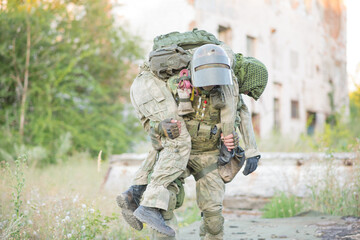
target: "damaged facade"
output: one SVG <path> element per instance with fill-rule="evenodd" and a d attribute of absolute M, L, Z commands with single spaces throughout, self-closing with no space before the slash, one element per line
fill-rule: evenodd
<path fill-rule="evenodd" d="M 250 1 L 242 0 L 141 0 L 136 1 L 126 0 L 118 0 L 120 7 L 114 9 L 119 21 L 133 34 L 141 36 L 144 40 L 144 48 L 149 52 L 152 46 L 152 41 L 155 36 L 174 31 L 182 32 L 191 30 L 195 27 L 211 32 L 221 40 L 229 44 L 235 52 L 239 52 L 247 56 L 254 56 L 267 66 L 269 73 L 269 82 L 263 95 L 257 102 L 245 96 L 248 107 L 251 109 L 254 128 L 259 137 L 267 137 L 274 129 L 285 135 L 296 137 L 303 133 L 312 134 L 316 129 L 320 130 L 331 114 L 344 108 L 348 105 L 348 91 L 346 69 L 346 11 L 343 0 L 254 0 Z"/>

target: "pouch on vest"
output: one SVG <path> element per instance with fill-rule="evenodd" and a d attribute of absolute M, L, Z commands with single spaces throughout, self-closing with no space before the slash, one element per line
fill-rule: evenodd
<path fill-rule="evenodd" d="M 157 76 L 162 79 L 166 79 L 174 75 L 179 71 L 187 67 L 191 59 L 191 57 L 186 53 L 184 49 L 175 45 L 170 46 L 162 48 L 150 52 L 149 58 L 150 70 Z"/>
<path fill-rule="evenodd" d="M 236 175 L 242 167 L 245 161 L 245 154 L 244 150 L 240 147 L 239 146 L 235 149 L 234 150 L 234 154 L 230 159 L 225 165 L 218 165 L 218 170 L 219 174 L 224 182 L 225 183 L 231 182 Z M 221 151 L 227 151 L 227 148 L 222 146 L 224 146 L 223 142 L 222 144 Z"/>
<path fill-rule="evenodd" d="M 210 92 L 210 97 L 211 105 L 216 109 L 220 109 L 224 107 L 225 107 L 225 98 L 224 94 L 221 90 L 221 88 L 213 88 Z"/>
<path fill-rule="evenodd" d="M 190 99 L 191 95 L 190 97 L 193 87 L 190 81 L 190 77 L 189 72 L 187 69 L 183 69 L 180 73 L 180 77 L 178 80 L 178 84 L 177 93 L 179 97 L 178 114 L 180 116 L 187 115 L 187 114 L 195 112 L 195 111 L 192 106 Z"/>

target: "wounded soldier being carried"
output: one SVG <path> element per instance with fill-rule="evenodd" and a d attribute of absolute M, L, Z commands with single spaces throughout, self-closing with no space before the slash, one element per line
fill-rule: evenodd
<path fill-rule="evenodd" d="M 223 239 L 223 222 L 222 209 L 226 182 L 230 182 L 245 163 L 243 174 L 247 175 L 256 170 L 260 155 L 256 143 L 249 111 L 244 102 L 241 94 L 245 94 L 257 100 L 263 92 L 267 83 L 268 74 L 265 66 L 255 58 L 244 57 L 239 53 L 235 53 L 225 44 L 206 31 L 194 29 L 193 31 L 183 33 L 175 32 L 159 36 L 154 39 L 154 46 L 148 61 L 143 64 L 141 71 L 132 84 L 130 93 L 132 103 L 145 130 L 149 133 L 153 147 L 137 172 L 132 186 L 117 197 L 117 203 L 121 207 L 124 219 L 135 229 L 141 230 L 144 222 L 154 230 L 152 234 L 152 239 L 176 239 L 176 219 L 173 211 L 182 205 L 184 197 L 183 179 L 193 174 L 196 181 L 196 195 L 197 203 L 202 213 L 202 219 L 199 236 L 203 239 Z M 238 131 L 242 135 L 245 151 L 239 145 Z"/>

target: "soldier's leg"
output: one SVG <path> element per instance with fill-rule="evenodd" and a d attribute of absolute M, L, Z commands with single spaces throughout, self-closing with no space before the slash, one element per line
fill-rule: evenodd
<path fill-rule="evenodd" d="M 138 220 L 132 213 L 139 207 L 141 198 L 146 188 L 148 182 L 148 178 L 150 174 L 153 169 L 156 159 L 157 151 L 153 148 L 152 148 L 135 175 L 134 181 L 134 185 L 130 186 L 130 188 L 125 191 L 117 196 L 116 200 L 119 207 L 122 208 L 122 216 L 131 227 L 137 230 L 142 230 L 144 224 Z"/>
<path fill-rule="evenodd" d="M 159 210 L 163 210 L 167 211 L 170 198 L 170 193 L 167 187 L 185 172 L 186 166 L 189 158 L 191 146 L 191 141 L 190 136 L 186 128 L 184 121 L 180 120 L 182 127 L 181 135 L 175 139 L 162 138 L 162 145 L 164 149 L 160 151 L 152 174 L 151 175 L 150 181 L 145 191 L 139 208 L 134 213 L 137 219 L 160 232 L 169 236 L 175 236 L 175 231 L 165 224 Z"/>
<path fill-rule="evenodd" d="M 189 157 L 191 146 L 191 139 L 183 119 L 178 114 L 177 105 L 171 93 L 167 87 L 165 82 L 156 78 L 149 72 L 144 72 L 141 76 L 135 80 L 132 86 L 132 100 L 138 108 L 140 117 L 145 119 L 144 122 L 150 120 L 150 127 L 152 123 L 158 123 L 168 119 L 172 119 L 180 121 L 181 125 L 181 133 L 179 137 L 172 139 L 165 137 L 160 138 L 164 149 L 160 151 L 149 183 L 143 195 L 143 199 L 140 206 L 136 210 L 133 215 L 138 219 L 161 232 L 166 232 L 170 237 L 176 233 L 165 224 L 159 209 L 167 210 L 170 194 L 167 188 L 169 184 L 179 177 L 185 170 Z"/>
<path fill-rule="evenodd" d="M 202 224 L 200 228 L 200 237 L 205 240 L 219 240 L 223 239 L 223 231 L 224 219 L 222 215 L 222 209 L 225 189 L 225 185 L 219 174 L 217 169 L 216 169 L 206 174 L 196 182 L 196 187 L 197 203 L 199 207 L 203 214 Z M 201 155 L 197 155 L 195 158 L 191 155 L 190 161 L 196 160 L 199 161 L 202 166 L 205 167 L 217 162 L 218 158 L 218 154 L 205 154 Z"/>
<path fill-rule="evenodd" d="M 179 137 L 175 139 L 163 138 L 162 140 L 164 148 L 160 152 L 148 185 L 146 190 L 143 196 L 143 200 L 141 201 L 141 205 L 149 207 L 153 207 L 161 209 L 166 210 L 168 209 L 168 205 L 170 194 L 167 188 L 171 183 L 175 181 L 178 177 L 184 173 L 189 158 L 191 146 L 191 140 L 188 131 L 182 131 Z M 182 127 L 186 129 L 184 121 L 181 121 Z"/>
<path fill-rule="evenodd" d="M 178 189 L 176 186 L 176 184 L 172 183 L 168 188 L 168 189 L 170 193 L 170 197 L 167 211 L 163 210 L 162 209 L 161 213 L 164 218 L 166 226 L 167 225 L 173 229 L 174 229 L 176 233 L 178 233 L 178 229 L 176 215 L 175 217 L 174 211 L 176 207 L 176 205 Z M 154 240 L 176 240 L 176 237 L 170 237 L 166 235 L 162 234 L 155 230 L 151 230 L 151 239 Z"/>
<path fill-rule="evenodd" d="M 156 158 L 158 151 L 153 148 L 149 151 L 149 152 L 146 158 L 142 163 L 138 170 L 136 171 L 135 176 L 133 180 L 133 185 L 147 185 L 148 183 L 149 177 L 154 167 L 156 160 Z"/>

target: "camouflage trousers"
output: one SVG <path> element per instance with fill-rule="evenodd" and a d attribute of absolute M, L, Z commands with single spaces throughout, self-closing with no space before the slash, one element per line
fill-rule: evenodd
<path fill-rule="evenodd" d="M 168 189 L 167 189 L 169 185 L 175 181 L 179 176 L 183 174 L 186 168 L 190 153 L 191 143 L 190 136 L 187 131 L 181 131 L 180 135 L 177 139 L 162 138 L 162 146 L 165 148 L 159 152 L 156 162 L 154 165 L 153 171 L 150 178 L 149 183 L 144 193 L 141 205 L 149 207 L 153 207 L 165 210 L 166 212 L 168 209 L 168 205 L 170 197 L 170 193 Z M 181 121 L 182 125 L 186 130 L 185 123 Z"/>
<path fill-rule="evenodd" d="M 216 169 L 206 174 L 196 182 L 196 198 L 198 206 L 203 214 L 200 229 L 200 235 L 201 239 L 208 240 L 219 240 L 223 239 L 223 226 L 224 220 L 221 213 L 223 205 L 224 196 L 225 190 L 225 185 L 219 174 L 217 169 Z M 189 161 L 190 162 L 195 161 L 199 163 L 204 168 L 218 161 L 219 151 L 217 150 L 215 151 L 202 153 L 201 155 L 191 155 Z"/>
<path fill-rule="evenodd" d="M 199 179 L 196 183 L 196 198 L 197 204 L 203 214 L 200 229 L 200 238 L 203 240 L 223 240 L 223 229 L 224 219 L 221 213 L 223 204 L 225 189 L 225 185 L 219 174 L 217 168 Z M 190 155 L 189 164 L 194 161 L 195 161 L 203 167 L 205 167 L 217 162 L 218 160 L 219 150 L 208 152 L 200 154 Z M 155 231 L 151 231 L 151 239 L 156 240 L 162 240 L 164 239 L 175 240 L 176 238 L 167 237 Z M 171 218 L 166 220 L 166 223 L 175 230 L 177 230 L 177 221 L 174 214 Z"/>
<path fill-rule="evenodd" d="M 145 184 L 145 177 L 149 176 L 149 171 L 153 170 L 147 188 L 143 195 L 143 199 L 140 204 L 147 207 L 152 207 L 167 210 L 170 196 L 170 191 L 166 188 L 185 171 L 189 157 L 191 148 L 191 139 L 186 127 L 184 120 L 178 114 L 178 110 L 177 105 L 171 93 L 166 86 L 166 82 L 157 78 L 149 71 L 144 71 L 135 79 L 131 87 L 130 95 L 134 107 L 138 114 L 138 118 L 142 121 L 143 125 L 148 127 L 149 122 L 157 123 L 170 118 L 180 121 L 181 125 L 181 132 L 179 137 L 172 139 L 161 136 L 161 144 L 163 149 L 157 153 L 153 150 L 140 169 L 137 175 L 137 182 L 142 183 L 139 185 Z M 141 172 L 145 169 L 146 173 L 142 175 Z M 155 161 L 154 156 L 158 154 Z"/>

